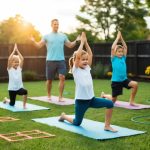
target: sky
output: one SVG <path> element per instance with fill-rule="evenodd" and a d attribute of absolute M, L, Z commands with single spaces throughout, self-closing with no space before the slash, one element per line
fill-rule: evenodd
<path fill-rule="evenodd" d="M 79 12 L 81 5 L 85 4 L 84 3 L 84 0 L 0 0 L 0 21 L 2 21 L 7 19 L 10 17 L 15 17 L 16 14 L 20 14 L 26 21 L 32 23 L 38 31 L 40 31 L 42 35 L 43 35 L 51 31 L 50 22 L 51 20 L 55 18 L 59 19 L 60 24 L 59 29 L 60 31 L 65 32 L 70 32 L 75 30 L 75 29 L 79 24 L 80 23 L 76 20 L 75 16 L 81 12 Z"/>
<path fill-rule="evenodd" d="M 84 4 L 84 0 L 0 0 L 0 21 L 2 21 L 9 18 L 10 17 L 15 17 L 16 14 L 20 14 L 26 21 L 32 23 L 39 32 L 43 35 L 48 33 L 51 31 L 50 22 L 53 18 L 55 18 L 59 19 L 60 24 L 59 29 L 59 31 L 66 32 L 73 32 L 78 25 L 79 27 L 79 23 L 75 17 L 77 14 L 80 15 L 80 6 Z M 150 18 L 149 16 L 146 20 L 149 28 L 150 28 Z"/>

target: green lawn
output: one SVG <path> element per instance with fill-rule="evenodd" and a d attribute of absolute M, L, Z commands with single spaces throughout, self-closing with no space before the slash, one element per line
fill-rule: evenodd
<path fill-rule="evenodd" d="M 21 141 L 21 142 L 10 143 L 4 140 L 0 140 L 0 149 L 9 150 L 71 150 L 129 150 L 127 149 L 134 150 L 146 150 L 150 149 L 150 125 L 142 124 L 135 123 L 131 121 L 131 117 L 143 115 L 150 115 L 150 109 L 136 110 L 129 110 L 121 108 L 115 108 L 113 113 L 112 124 L 133 129 L 137 130 L 148 131 L 144 134 L 120 138 L 112 139 L 111 140 L 99 141 L 92 139 L 70 132 L 54 127 L 34 122 L 30 119 L 36 118 L 40 118 L 56 116 L 60 115 L 61 112 L 65 112 L 68 114 L 74 114 L 74 105 L 68 106 L 60 106 L 43 102 L 31 100 L 28 99 L 28 102 L 31 103 L 51 108 L 50 110 L 46 110 L 27 112 L 18 112 L 14 113 L 8 110 L 0 109 L 0 116 L 9 116 L 21 119 L 19 121 L 0 123 L 0 133 L 6 133 L 20 131 L 37 129 L 51 133 L 56 135 L 56 137 L 52 138 L 37 139 Z M 139 82 L 139 87 L 138 92 L 136 98 L 136 103 L 149 104 L 148 100 L 150 100 L 150 82 Z M 25 82 L 24 85 L 29 91 L 29 96 L 41 96 L 46 95 L 45 82 L 41 81 L 39 82 Z M 98 96 L 100 95 L 101 91 L 103 91 L 107 93 L 111 93 L 110 80 L 94 80 L 95 95 Z M 105 109 L 90 109 L 85 113 L 85 118 L 98 121 L 104 122 Z M 64 92 L 64 97 L 70 98 L 74 98 L 74 80 L 67 80 Z M 5 96 L 8 96 L 7 87 L 7 83 L 0 83 L 0 97 L 1 101 Z M 128 101 L 130 90 L 124 89 L 124 95 L 119 97 L 120 100 Z M 58 81 L 53 81 L 53 86 L 52 95 L 58 95 Z M 19 95 L 16 99 L 20 99 Z M 150 120 L 150 119 L 146 119 L 150 121 Z"/>

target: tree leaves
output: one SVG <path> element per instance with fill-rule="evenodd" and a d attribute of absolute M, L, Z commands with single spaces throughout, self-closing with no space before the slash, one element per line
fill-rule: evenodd
<path fill-rule="evenodd" d="M 41 36 L 40 37 L 40 33 L 36 30 L 32 24 L 25 21 L 23 19 L 20 15 L 16 15 L 15 17 L 11 17 L 6 20 L 5 20 L 1 22 L 0 23 L 0 43 L 8 44 L 15 43 L 20 43 L 22 44 L 27 43 L 29 42 L 29 38 L 31 34 L 32 35 L 37 39 L 35 40 L 39 40 Z"/>

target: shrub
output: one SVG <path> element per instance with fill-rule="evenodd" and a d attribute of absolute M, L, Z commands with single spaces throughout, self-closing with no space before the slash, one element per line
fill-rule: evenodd
<path fill-rule="evenodd" d="M 33 71 L 24 71 L 23 74 L 23 80 L 26 81 L 34 81 L 38 79 L 37 77 L 37 73 Z"/>
<path fill-rule="evenodd" d="M 110 70 L 109 73 L 108 71 L 106 75 L 109 77 L 113 76 L 112 75 L 112 72 Z"/>
<path fill-rule="evenodd" d="M 67 79 L 73 79 L 73 75 L 71 73 L 67 73 L 65 77 Z"/>
<path fill-rule="evenodd" d="M 145 72 L 146 75 L 150 76 L 150 66 L 147 66 Z"/>
<path fill-rule="evenodd" d="M 107 73 L 108 73 L 110 69 L 110 65 L 104 65 L 100 63 L 102 62 L 97 63 L 95 66 L 92 66 L 92 73 L 91 71 L 93 78 L 103 78 L 108 77 Z"/>

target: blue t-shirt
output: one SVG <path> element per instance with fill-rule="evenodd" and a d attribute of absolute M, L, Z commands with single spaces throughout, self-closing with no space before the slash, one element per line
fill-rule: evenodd
<path fill-rule="evenodd" d="M 112 68 L 113 72 L 112 70 L 112 76 L 111 80 L 113 81 L 120 82 L 125 81 L 123 80 L 127 79 L 127 75 L 126 71 L 127 73 L 126 66 L 126 56 L 124 56 L 120 58 L 119 58 L 116 56 L 115 56 L 111 58 Z"/>
<path fill-rule="evenodd" d="M 55 61 L 65 60 L 64 53 L 64 45 L 66 41 L 69 41 L 66 35 L 62 33 L 57 33 L 51 32 L 53 33 L 48 34 L 43 37 L 43 39 L 46 43 L 47 51 L 47 55 L 46 60 Z"/>

